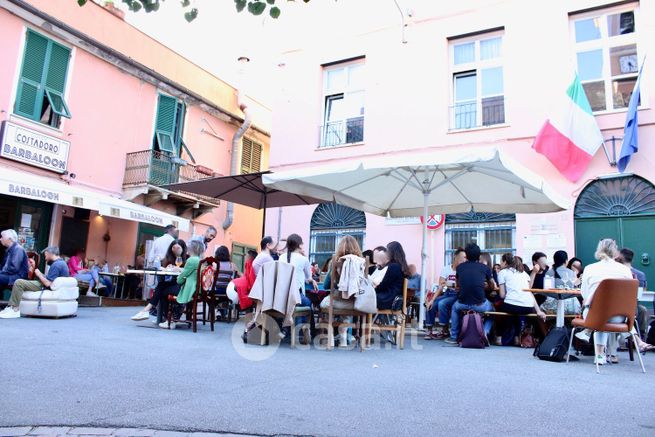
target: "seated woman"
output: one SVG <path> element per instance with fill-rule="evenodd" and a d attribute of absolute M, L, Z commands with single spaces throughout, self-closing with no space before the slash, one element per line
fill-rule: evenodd
<path fill-rule="evenodd" d="M 404 280 L 409 275 L 409 271 L 406 259 L 405 253 L 400 243 L 396 241 L 392 241 L 387 246 L 387 254 L 389 261 L 386 267 L 386 272 L 381 282 L 376 287 L 377 309 L 392 309 L 393 302 L 398 296 L 402 297 Z"/>
<path fill-rule="evenodd" d="M 368 275 L 374 287 L 377 287 L 383 280 L 387 270 L 387 266 L 389 262 L 389 258 L 387 252 L 387 248 L 383 246 L 379 246 L 373 250 L 373 258 L 375 265 L 374 271 Z"/>
<path fill-rule="evenodd" d="M 229 283 L 234 279 L 241 276 L 241 275 L 236 266 L 231 260 L 229 249 L 225 246 L 221 246 L 216 249 L 214 257 L 217 263 L 218 274 L 215 286 L 216 294 L 226 294 L 226 290 Z"/>
<path fill-rule="evenodd" d="M 546 315 L 539 307 L 533 294 L 522 290 L 529 288 L 530 277 L 524 269 L 523 261 L 519 257 L 515 256 L 510 253 L 505 253 L 501 259 L 501 270 L 498 275 L 499 291 L 499 297 L 503 300 L 498 307 L 499 311 L 517 315 L 523 315 L 536 313 L 542 320 L 546 320 Z M 516 337 L 520 337 L 522 329 L 520 318 L 514 318 L 514 333 Z M 503 332 L 510 328 L 506 324 L 503 330 L 502 321 L 498 326 L 500 331 Z M 514 343 L 518 343 L 518 338 L 516 338 Z"/>
<path fill-rule="evenodd" d="M 584 267 L 582 262 L 579 258 L 573 257 L 568 261 L 567 268 L 573 271 L 575 274 L 577 278 L 581 278 L 584 271 Z"/>
<path fill-rule="evenodd" d="M 611 239 L 604 239 L 599 242 L 595 255 L 598 262 L 588 265 L 585 269 L 582 277 L 581 292 L 584 299 L 584 308 L 582 314 L 583 318 L 586 318 L 596 290 L 603 279 L 633 279 L 632 272 L 628 267 L 616 261 L 615 258 L 620 254 L 615 241 Z M 606 363 L 608 355 L 611 362 L 618 363 L 618 347 L 617 334 L 610 335 L 606 332 L 594 332 L 595 352 L 595 363 L 601 365 Z M 636 342 L 640 350 L 648 349 L 648 345 L 635 335 Z M 577 332 L 575 336 L 584 340 L 589 340 L 589 331 Z M 621 316 L 616 316 L 609 319 L 608 323 L 621 323 L 626 319 Z"/>
<path fill-rule="evenodd" d="M 93 291 L 96 285 L 100 283 L 99 278 L 98 271 L 93 269 L 87 269 L 84 264 L 85 252 L 83 249 L 77 249 L 74 255 L 69 259 L 68 263 L 69 273 L 71 277 L 73 277 L 79 281 L 83 281 L 88 283 L 87 296 L 98 296 Z"/>
<path fill-rule="evenodd" d="M 253 250 L 248 250 L 245 259 L 244 274 L 240 277 L 235 279 L 228 284 L 226 291 L 227 296 L 235 306 L 238 305 L 241 310 L 245 310 L 251 307 L 253 302 L 248 296 L 248 295 L 254 284 L 256 277 L 253 267 L 253 263 L 258 254 Z"/>
<path fill-rule="evenodd" d="M 162 323 L 168 311 L 168 295 L 177 295 L 181 287 L 177 284 L 176 277 L 171 275 L 160 277 L 159 281 L 149 302 L 144 308 L 131 318 L 134 322 L 148 319 L 150 313 L 153 308 L 157 308 L 157 323 Z M 165 269 L 173 271 L 180 271 L 188 257 L 186 244 L 183 240 L 177 239 L 171 242 L 167 250 L 164 260 L 162 264 Z"/>
<path fill-rule="evenodd" d="M 330 290 L 330 295 L 321 301 L 320 306 L 323 310 L 328 309 L 331 301 L 334 309 L 343 309 L 354 310 L 354 298 L 344 299 L 342 292 L 336 291 L 342 275 L 342 270 L 345 258 L 349 255 L 361 258 L 361 262 L 364 266 L 364 272 L 367 276 L 366 267 L 366 261 L 362 257 L 362 252 L 356 239 L 347 235 L 342 238 L 332 259 L 330 264 L 331 270 L 325 280 L 326 290 Z M 337 338 L 340 347 L 347 347 L 348 341 L 347 326 L 353 322 L 351 317 L 343 317 L 341 321 Z M 338 316 L 335 320 L 339 320 Z"/>
<path fill-rule="evenodd" d="M 568 255 L 566 251 L 561 250 L 554 252 L 553 259 L 553 263 L 552 268 L 547 271 L 545 276 L 553 277 L 553 282 L 556 288 L 562 288 L 566 287 L 571 288 L 579 286 L 581 281 L 574 271 L 567 267 Z M 577 298 L 574 297 L 564 300 L 565 314 L 579 314 L 580 310 L 580 305 Z M 557 310 L 557 300 L 549 296 L 541 305 L 541 309 L 548 314 L 555 314 Z"/>

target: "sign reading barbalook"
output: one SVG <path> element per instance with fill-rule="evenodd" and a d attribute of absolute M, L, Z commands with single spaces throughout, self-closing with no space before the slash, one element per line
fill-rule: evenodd
<path fill-rule="evenodd" d="M 36 131 L 13 123 L 8 121 L 3 122 L 2 137 L 2 146 L 0 152 L 0 156 L 23 163 L 60 173 L 65 173 L 67 169 L 68 158 L 70 146 L 70 142 L 46 135 Z"/>

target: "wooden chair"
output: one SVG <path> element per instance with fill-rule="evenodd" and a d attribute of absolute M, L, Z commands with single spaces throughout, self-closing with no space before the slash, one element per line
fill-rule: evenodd
<path fill-rule="evenodd" d="M 311 307 L 300 307 L 296 306 L 294 309 L 294 313 L 292 319 L 292 323 L 290 327 L 291 333 L 291 347 L 295 349 L 296 341 L 296 318 L 305 316 L 310 318 L 311 332 L 313 329 L 313 312 Z M 268 327 L 270 321 L 281 318 L 285 318 L 286 314 L 273 310 L 262 311 L 262 314 L 268 316 L 263 318 L 262 323 L 258 324 L 261 330 L 260 343 L 263 346 L 267 344 L 266 338 L 268 333 L 272 331 Z M 278 260 L 273 263 L 269 263 L 259 271 L 259 275 L 264 275 L 264 271 L 271 268 L 274 268 L 274 274 L 277 278 L 278 269 L 282 266 Z M 266 296 L 270 293 L 275 294 L 275 288 L 265 287 L 263 290 L 263 301 L 273 300 Z M 290 268 L 290 277 L 293 278 L 293 273 L 295 267 L 286 263 L 284 268 Z M 273 283 L 277 285 L 277 279 Z"/>
<path fill-rule="evenodd" d="M 370 321 L 369 326 L 369 331 L 371 334 L 374 329 L 382 332 L 394 332 L 398 349 L 404 349 L 405 329 L 406 331 L 405 320 L 407 312 L 407 298 L 408 280 L 404 279 L 403 283 L 402 310 L 378 310 L 377 314 L 373 317 L 369 316 Z M 375 323 L 380 315 L 384 315 L 388 317 L 393 317 L 394 319 L 392 324 L 385 325 L 377 324 Z M 369 340 L 373 336 L 369 335 Z"/>
<path fill-rule="evenodd" d="M 360 351 L 364 350 L 365 345 L 367 345 L 366 323 L 368 319 L 369 314 L 360 312 L 353 309 L 334 309 L 335 296 L 341 293 L 333 287 L 330 293 L 330 297 L 329 304 L 327 309 L 319 307 L 319 315 L 328 316 L 327 331 L 328 340 L 327 349 L 330 351 L 334 349 L 334 328 L 342 328 L 347 325 L 346 329 L 350 327 L 357 330 L 358 334 L 355 338 L 357 339 L 360 347 Z M 335 317 L 352 317 L 357 322 L 349 323 L 335 321 Z"/>
<path fill-rule="evenodd" d="M 197 273 L 197 279 L 196 288 L 191 301 L 187 303 L 184 312 L 186 316 L 186 320 L 174 320 L 173 315 L 173 308 L 177 301 L 175 296 L 169 296 L 168 322 L 169 326 L 173 322 L 183 322 L 191 325 L 193 332 L 197 332 L 197 322 L 202 321 L 204 325 L 207 320 L 206 311 L 206 306 L 209 307 L 211 331 L 214 331 L 215 313 L 215 308 L 212 307 L 214 301 L 208 297 L 213 292 L 218 272 L 215 266 L 215 261 L 213 257 L 208 257 L 200 261 Z M 198 306 L 201 302 L 203 306 L 202 313 L 202 318 L 198 318 Z"/>
<path fill-rule="evenodd" d="M 216 274 L 216 280 L 214 290 L 208 296 L 208 302 L 213 308 L 213 314 L 209 316 L 214 320 L 215 320 L 216 309 L 223 305 L 226 307 L 226 320 L 228 324 L 232 321 L 232 315 L 235 311 L 235 307 L 231 300 L 227 297 L 226 290 L 229 283 L 233 278 L 234 272 L 231 270 L 220 270 L 220 263 L 216 261 L 216 264 L 218 268 Z M 235 321 L 238 319 L 238 309 L 237 311 Z M 227 280 L 229 276 L 231 279 Z"/>
<path fill-rule="evenodd" d="M 589 329 L 595 332 L 602 332 L 628 334 L 630 339 L 634 340 L 634 334 L 633 330 L 635 318 L 635 310 L 639 281 L 632 279 L 605 279 L 600 283 L 593 296 L 586 318 L 577 318 L 572 321 L 573 326 L 567 358 L 568 363 L 574 335 L 576 330 Z M 641 355 L 635 341 L 633 341 L 641 367 L 642 371 L 646 373 Z M 609 319 L 616 316 L 625 317 L 626 322 L 608 322 Z M 598 362 L 596 363 L 596 371 L 600 374 Z"/>

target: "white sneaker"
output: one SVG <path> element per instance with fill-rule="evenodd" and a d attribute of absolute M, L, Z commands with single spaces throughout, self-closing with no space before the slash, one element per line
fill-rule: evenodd
<path fill-rule="evenodd" d="M 20 311 L 12 309 L 9 305 L 4 310 L 0 311 L 0 318 L 3 319 L 9 319 L 20 318 L 21 314 L 20 315 Z"/>
<path fill-rule="evenodd" d="M 135 321 L 139 321 L 146 320 L 149 318 L 149 312 L 147 311 L 140 311 L 135 315 L 131 317 L 131 320 Z"/>
<path fill-rule="evenodd" d="M 171 329 L 171 330 L 176 328 L 176 323 L 172 322 L 170 325 L 170 328 L 168 323 L 167 321 L 159 324 L 158 326 L 163 329 Z"/>
<path fill-rule="evenodd" d="M 594 364 L 596 364 L 603 365 L 607 363 L 606 356 L 604 355 L 596 355 L 594 362 Z"/>
<path fill-rule="evenodd" d="M 591 339 L 590 333 L 589 331 L 585 329 L 585 330 L 577 332 L 575 335 L 575 337 L 582 341 L 589 343 Z"/>
<path fill-rule="evenodd" d="M 92 291 L 90 290 L 89 289 L 86 293 L 86 296 L 89 297 L 98 297 L 98 295 Z"/>

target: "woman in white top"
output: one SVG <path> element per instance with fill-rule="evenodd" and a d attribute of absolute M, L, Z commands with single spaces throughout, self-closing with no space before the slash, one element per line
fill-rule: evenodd
<path fill-rule="evenodd" d="M 523 261 L 518 257 L 510 253 L 502 254 L 501 263 L 501 269 L 498 274 L 499 292 L 499 297 L 504 300 L 498 308 L 499 311 L 517 315 L 537 314 L 542 320 L 546 320 L 546 315 L 540 308 L 533 294 L 523 290 L 529 288 L 530 278 L 523 265 Z M 515 335 L 520 336 L 521 331 L 520 320 L 517 316 L 514 320 Z"/>
<path fill-rule="evenodd" d="M 615 260 L 619 253 L 618 248 L 614 240 L 610 239 L 604 239 L 599 242 L 595 255 L 598 262 L 591 264 L 586 267 L 582 276 L 581 292 L 584 300 L 583 304 L 587 307 L 583 311 L 583 316 L 585 319 L 588 312 L 588 307 L 593 300 L 594 294 L 599 284 L 605 279 L 632 279 L 632 274 L 629 268 Z M 602 364 L 606 364 L 606 346 L 608 343 L 608 333 L 604 332 L 594 332 L 594 339 L 596 351 L 595 362 Z M 618 344 L 616 335 L 612 335 L 609 339 L 609 351 L 610 359 L 614 362 L 618 362 L 617 351 Z M 623 322 L 625 318 L 620 316 L 616 316 L 609 319 L 608 322 Z M 575 335 L 579 338 L 588 338 L 589 332 L 585 331 Z"/>
<path fill-rule="evenodd" d="M 286 241 L 286 253 L 280 256 L 280 262 L 287 263 L 294 266 L 294 274 L 293 279 L 295 287 L 300 290 L 301 296 L 301 302 L 300 306 L 311 306 L 311 301 L 305 295 L 305 283 L 311 283 L 315 291 L 319 289 L 315 280 L 312 278 L 310 262 L 302 253 L 303 240 L 298 234 L 291 234 Z"/>

